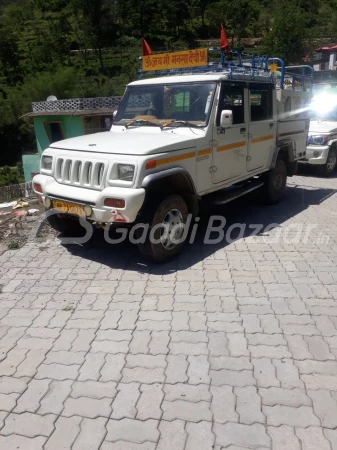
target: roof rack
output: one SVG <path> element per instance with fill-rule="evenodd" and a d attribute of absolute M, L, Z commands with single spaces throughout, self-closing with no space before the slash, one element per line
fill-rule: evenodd
<path fill-rule="evenodd" d="M 186 67 L 178 69 L 155 70 L 143 72 L 140 68 L 138 80 L 145 76 L 165 76 L 195 74 L 206 74 L 217 73 L 225 75 L 230 79 L 237 80 L 267 81 L 274 82 L 279 89 L 306 90 L 312 91 L 313 81 L 313 69 L 310 65 L 292 66 L 286 66 L 281 58 L 274 57 L 260 56 L 250 53 L 242 52 L 239 50 L 230 50 L 226 58 L 223 50 L 219 48 L 208 48 L 208 53 L 213 52 L 220 52 L 220 62 L 209 62 L 206 66 L 192 67 Z M 139 57 L 140 61 L 143 58 Z"/>

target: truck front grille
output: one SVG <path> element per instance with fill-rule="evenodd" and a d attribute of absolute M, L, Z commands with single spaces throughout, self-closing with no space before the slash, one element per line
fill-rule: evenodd
<path fill-rule="evenodd" d="M 57 159 L 56 166 L 55 177 L 58 182 L 62 184 L 66 184 L 74 186 L 84 187 L 99 190 L 103 189 L 106 174 L 106 170 L 109 164 L 105 161 L 84 161 L 71 158 L 65 158 L 61 157 Z"/>

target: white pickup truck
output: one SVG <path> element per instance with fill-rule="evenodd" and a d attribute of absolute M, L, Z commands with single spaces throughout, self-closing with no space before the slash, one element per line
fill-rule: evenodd
<path fill-rule="evenodd" d="M 305 108 L 310 102 L 311 75 L 301 78 L 296 71 L 289 75 L 281 59 L 272 60 L 278 64 L 278 76 L 268 70 L 270 60 L 245 60 L 241 58 L 235 63 L 229 63 L 224 67 L 200 69 L 200 73 L 190 72 L 132 82 L 127 87 L 111 131 L 69 139 L 54 143 L 42 155 L 40 173 L 33 178 L 34 189 L 47 209 L 58 213 L 49 216 L 50 225 L 64 234 L 72 234 L 79 225 L 79 217 L 85 216 L 88 221 L 104 228 L 110 224 L 127 227 L 140 223 L 149 224 L 150 233 L 139 245 L 141 252 L 159 262 L 164 261 L 179 252 L 183 246 L 181 231 L 190 213 L 196 218 L 202 201 L 224 204 L 255 189 L 261 188 L 267 201 L 274 203 L 280 199 L 285 189 L 287 177 L 296 173 L 297 161 L 305 156 L 309 120 Z"/>
<path fill-rule="evenodd" d="M 311 118 L 308 139 L 308 145 L 306 151 L 306 156 L 304 162 L 313 165 L 317 165 L 322 176 L 331 176 L 335 171 L 337 164 L 337 98 L 336 94 L 330 94 L 326 91 L 313 97 L 310 112 Z"/>

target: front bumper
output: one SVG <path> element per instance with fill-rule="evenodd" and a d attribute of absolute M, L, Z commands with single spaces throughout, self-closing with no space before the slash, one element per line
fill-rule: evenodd
<path fill-rule="evenodd" d="M 43 193 L 35 191 L 37 195 L 41 197 L 44 204 L 46 195 L 52 199 L 62 200 L 77 204 L 92 206 L 92 214 L 87 220 L 104 223 L 109 222 L 111 223 L 118 222 L 130 223 L 135 222 L 137 216 L 144 202 L 145 196 L 145 189 L 141 188 L 134 189 L 132 188 L 107 187 L 101 191 L 90 189 L 80 188 L 68 185 L 58 183 L 53 177 L 39 174 L 33 178 L 33 182 L 41 185 Z M 125 208 L 115 208 L 104 206 L 104 202 L 105 198 L 112 198 L 125 200 Z"/>
<path fill-rule="evenodd" d="M 300 161 L 303 162 L 314 165 L 322 165 L 326 164 L 329 152 L 330 147 L 328 146 L 327 146 L 310 145 L 306 147 L 306 156 L 304 160 Z"/>

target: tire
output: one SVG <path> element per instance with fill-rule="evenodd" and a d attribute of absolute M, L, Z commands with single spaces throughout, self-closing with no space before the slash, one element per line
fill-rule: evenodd
<path fill-rule="evenodd" d="M 47 220 L 50 226 L 55 230 L 62 234 L 63 236 L 74 237 L 84 236 L 86 231 L 81 225 L 78 219 L 72 217 L 65 214 L 54 214 L 48 215 L 48 209 L 47 212 Z"/>
<path fill-rule="evenodd" d="M 286 164 L 281 158 L 276 161 L 275 167 L 266 174 L 264 188 L 264 197 L 265 201 L 269 204 L 275 204 L 279 202 L 284 193 L 286 187 L 287 177 L 287 169 Z"/>
<path fill-rule="evenodd" d="M 319 168 L 319 169 L 321 176 L 327 177 L 331 176 L 334 172 L 336 168 L 337 164 L 337 153 L 336 149 L 330 149 L 327 159 L 327 162 Z"/>
<path fill-rule="evenodd" d="M 161 224 L 169 226 L 172 226 L 180 224 L 186 224 L 188 215 L 188 208 L 183 198 L 178 195 L 172 195 L 167 197 L 163 200 L 158 202 L 154 208 L 148 210 L 141 221 L 141 222 L 150 224 L 149 232 L 147 234 L 145 242 L 138 244 L 138 248 L 143 255 L 149 257 L 156 262 L 162 263 L 170 259 L 181 252 L 185 242 L 180 242 L 176 244 L 170 240 L 170 234 L 161 237 L 164 229 L 157 227 L 153 234 L 156 241 L 162 240 L 162 242 L 150 242 L 151 230 L 157 225 Z M 175 240 L 179 240 L 179 234 L 178 235 Z M 174 230 L 179 232 L 179 229 Z"/>

